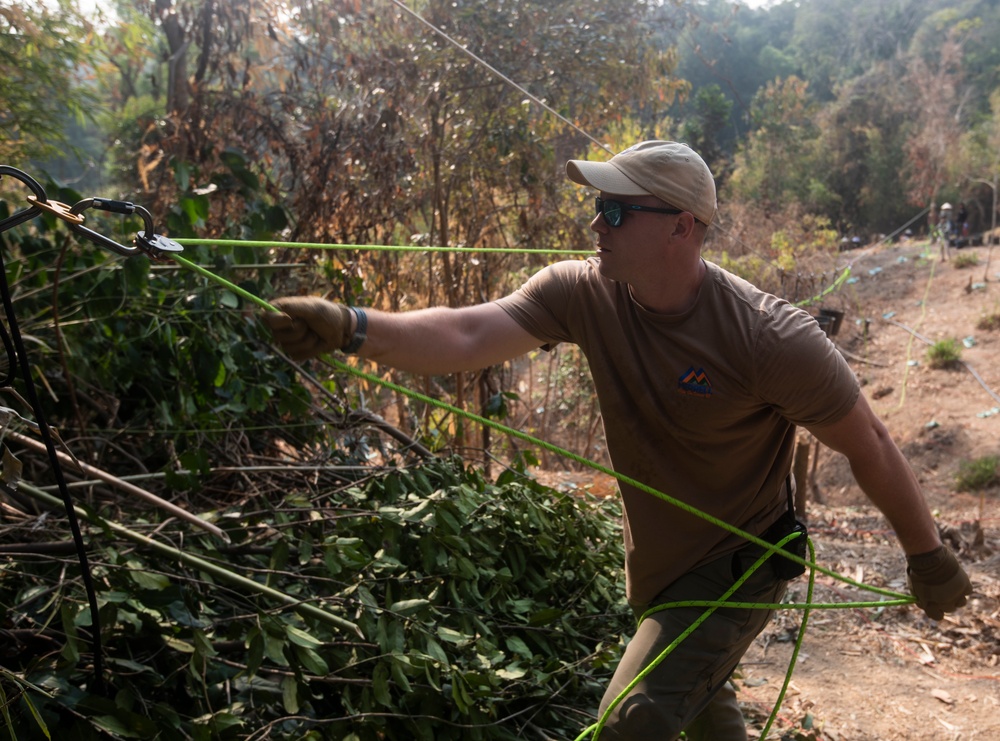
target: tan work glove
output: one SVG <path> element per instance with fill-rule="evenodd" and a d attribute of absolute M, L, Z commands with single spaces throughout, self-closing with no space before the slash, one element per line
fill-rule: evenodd
<path fill-rule="evenodd" d="M 294 360 L 299 361 L 308 359 L 333 350 L 340 350 L 348 346 L 352 338 L 352 312 L 348 307 L 316 297 L 287 297 L 274 300 L 271 304 L 283 313 L 267 312 L 262 315 L 262 321 L 270 330 L 277 345 Z"/>
<path fill-rule="evenodd" d="M 931 552 L 907 557 L 907 574 L 910 591 L 916 598 L 918 606 L 932 619 L 941 620 L 945 612 L 952 612 L 965 605 L 972 588 L 969 578 L 951 551 L 943 545 Z"/>

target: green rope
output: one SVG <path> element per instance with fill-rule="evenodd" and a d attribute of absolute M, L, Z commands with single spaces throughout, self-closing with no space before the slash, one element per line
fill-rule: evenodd
<path fill-rule="evenodd" d="M 801 648 L 804 641 L 806 628 L 811 614 L 811 608 L 807 608 L 803 615 L 784 681 L 771 714 L 759 737 L 762 741 L 766 739 L 786 695 Z M 807 591 L 807 603 L 811 604 L 815 585 L 815 570 L 811 568 L 809 576 Z M 809 549 L 810 561 L 815 561 L 815 550 L 812 541 L 807 537 L 806 543 Z"/>
<path fill-rule="evenodd" d="M 357 244 L 339 244 L 296 242 L 237 240 L 227 239 L 182 239 L 173 240 L 179 244 L 189 246 L 244 246 L 270 248 L 294 248 L 342 251 L 362 250 L 366 251 L 477 254 L 520 254 L 590 256 L 595 254 L 593 250 L 536 249 L 526 248 L 481 248 L 436 246 Z M 852 266 L 848 264 L 832 284 L 814 296 L 795 303 L 796 307 L 805 307 L 815 303 L 841 288 L 850 275 Z M 213 277 L 210 272 L 198 270 L 207 277 Z"/>
<path fill-rule="evenodd" d="M 581 741 L 592 729 L 596 740 L 612 710 L 642 678 L 646 676 L 716 610 L 722 607 L 753 609 L 804 609 L 803 619 L 783 687 L 762 735 L 763 740 L 776 717 L 793 672 L 795 663 L 804 638 L 806 625 L 811 609 L 877 608 L 915 603 L 915 597 L 858 582 L 815 563 L 815 554 L 811 541 L 807 541 L 810 552 L 809 561 L 780 549 L 797 534 L 790 535 L 775 545 L 671 496 L 610 468 L 529 434 L 459 408 L 379 377 L 332 358 L 330 363 L 334 368 L 417 401 L 428 404 L 525 442 L 612 477 L 620 482 L 656 497 L 692 515 L 700 518 L 765 549 L 760 558 L 718 601 L 686 601 L 657 606 L 654 610 L 688 607 L 703 607 L 707 610 L 680 636 L 674 641 L 626 687 L 597 723 L 584 731 L 576 741 Z M 807 602 L 802 604 L 729 602 L 728 598 L 769 558 L 780 551 L 780 556 L 807 567 L 810 572 Z M 877 601 L 841 603 L 812 603 L 816 572 L 866 591 L 890 598 Z M 265 300 L 179 255 L 172 255 L 177 262 L 214 281 L 267 311 L 281 311 Z M 849 272 L 849 267 L 837 281 L 842 283 Z"/>
<path fill-rule="evenodd" d="M 526 433 L 467 411 L 378 377 L 346 364 L 334 358 L 331 363 L 334 367 L 369 382 L 449 412 L 513 437 L 612 477 L 625 484 L 658 498 L 687 513 L 700 518 L 739 537 L 764 548 L 770 552 L 777 552 L 779 547 L 726 522 L 689 504 L 608 467 Z M 915 599 L 907 595 L 861 583 L 792 554 L 782 551 L 780 555 L 808 568 L 814 568 L 825 575 L 859 588 L 899 600 L 904 600 L 906 604 L 913 603 Z"/>
<path fill-rule="evenodd" d="M 243 298 L 253 303 L 259 307 L 267 311 L 280 313 L 280 309 L 278 309 L 262 298 L 256 295 L 180 255 L 174 254 L 170 257 L 180 264 L 201 275 L 208 278 Z"/>
<path fill-rule="evenodd" d="M 484 248 L 406 245 L 350 244 L 339 244 L 296 242 L 232 240 L 224 239 L 175 239 L 178 244 L 189 246 L 203 245 L 208 246 L 247 246 L 279 249 L 290 248 L 315 249 L 333 251 L 352 251 L 356 250 L 390 252 L 464 253 L 469 254 L 536 254 L 595 255 L 595 250 L 536 249 L 528 248 Z"/>
<path fill-rule="evenodd" d="M 777 552 L 778 547 L 764 540 L 680 500 L 657 490 L 637 480 L 603 465 L 524 432 L 459 408 L 361 370 L 336 359 L 330 359 L 333 367 L 366 381 L 451 413 L 518 439 L 612 477 L 625 484 L 657 497 L 687 513 L 705 520 L 718 527 L 762 547 L 771 552 Z M 281 313 L 278 309 L 265 300 L 181 256 L 173 256 L 175 260 L 268 311 Z M 854 586 L 898 600 L 907 600 L 907 605 L 914 600 L 900 593 L 863 584 L 806 560 L 793 554 L 782 552 L 782 556 L 809 568 L 815 568 L 826 575 Z"/>

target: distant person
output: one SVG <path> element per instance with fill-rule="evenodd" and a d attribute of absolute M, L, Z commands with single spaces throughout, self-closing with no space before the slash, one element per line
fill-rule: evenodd
<path fill-rule="evenodd" d="M 954 229 L 953 210 L 950 203 L 943 203 L 941 209 L 939 219 L 939 229 L 942 236 L 940 254 L 942 261 L 947 261 L 949 258 L 950 248 L 954 235 Z"/>
<path fill-rule="evenodd" d="M 772 543 L 795 531 L 790 471 L 798 425 L 847 458 L 860 486 L 889 520 L 906 554 L 911 588 L 920 607 L 935 620 L 965 604 L 971 583 L 953 554 L 943 546 L 913 471 L 861 393 L 854 373 L 811 316 L 702 258 L 702 246 L 717 209 L 714 179 L 701 157 L 684 144 L 646 140 L 602 162 L 572 160 L 566 165 L 569 179 L 599 191 L 590 227 L 597 236 L 597 254 L 589 259 L 558 262 L 541 270 L 514 293 L 496 301 L 460 309 L 434 308 L 396 314 L 350 307 L 313 297 L 288 297 L 273 302 L 281 312 L 263 315 L 277 343 L 296 360 L 337 349 L 421 375 L 484 368 L 563 341 L 579 345 L 588 359 L 603 416 L 609 451 L 616 470 Z M 729 676 L 772 614 L 766 609 L 719 608 L 616 707 L 600 736 L 603 741 L 670 741 L 685 731 L 689 740 L 744 741 L 748 736 Z M 637 615 L 654 605 L 687 600 L 718 600 L 765 550 L 623 483 L 626 594 Z M 702 607 L 658 611 L 638 624 L 601 704 L 602 713 L 643 669 L 702 614 Z M 778 604 L 786 590 L 790 561 L 774 555 L 733 593 L 733 601 Z"/>
<path fill-rule="evenodd" d="M 956 216 L 956 223 L 955 225 L 956 237 L 964 238 L 969 236 L 969 217 L 965 202 L 959 204 Z"/>

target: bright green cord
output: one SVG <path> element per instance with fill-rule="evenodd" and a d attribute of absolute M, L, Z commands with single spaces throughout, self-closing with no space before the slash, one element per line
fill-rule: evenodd
<path fill-rule="evenodd" d="M 612 477 L 625 484 L 656 497 L 694 516 L 698 517 L 763 548 L 770 552 L 777 552 L 779 547 L 673 497 L 603 465 L 523 432 L 461 409 L 360 370 L 333 358 L 332 364 L 335 368 L 418 401 L 432 405 L 521 440 Z M 910 604 L 916 601 L 911 596 L 860 583 L 795 555 L 782 551 L 782 556 L 808 568 L 812 568 L 833 578 L 859 588 Z M 884 605 L 883 601 L 875 605 Z"/>
<path fill-rule="evenodd" d="M 370 374 L 335 359 L 330 360 L 334 367 L 364 380 L 413 399 L 439 408 L 516 438 L 605 474 L 639 490 L 657 497 L 692 515 L 703 519 L 727 531 L 766 549 L 770 552 L 776 552 L 778 547 L 760 538 L 632 478 L 611 469 L 601 464 L 516 429 L 488 419 Z M 267 311 L 281 312 L 265 300 L 181 256 L 173 256 L 179 263 L 216 282 Z M 906 604 L 913 603 L 913 598 L 906 595 L 860 583 L 794 555 L 782 552 L 782 556 L 808 568 L 813 568 L 833 578 L 863 589 L 897 600 L 904 600 Z"/>
<path fill-rule="evenodd" d="M 203 245 L 208 246 L 245 246 L 278 249 L 298 248 L 303 249 L 314 249 L 330 251 L 403 252 L 478 254 L 537 254 L 594 255 L 594 250 L 576 250 L 554 249 L 455 247 L 436 246 L 359 244 L 340 244 L 297 242 L 235 240 L 220 239 L 176 239 L 177 244 L 189 246 Z"/>
<path fill-rule="evenodd" d="M 776 719 L 790 683 L 804 639 L 806 628 L 812 608 L 807 608 L 804 612 L 783 684 L 775 703 L 773 710 L 759 737 L 761 741 L 765 741 L 772 725 Z M 815 570 L 810 568 L 807 592 L 807 603 L 811 603 L 815 584 Z M 812 541 L 807 538 L 807 543 L 811 561 L 815 561 L 815 551 Z"/>
<path fill-rule="evenodd" d="M 183 238 L 175 240 L 178 244 L 190 246 L 232 246 L 255 247 L 274 249 L 315 249 L 331 251 L 363 251 L 477 254 L 525 254 L 579 256 L 592 256 L 595 250 L 534 249 L 528 248 L 482 248 L 408 245 L 339 244 L 300 242 L 261 241 L 222 239 L 201 239 Z M 815 296 L 796 302 L 794 306 L 803 307 L 813 304 L 841 287 L 851 274 L 851 265 L 848 265 L 832 284 Z M 193 267 L 192 263 L 184 261 L 189 267 Z M 209 273 L 203 272 L 208 277 L 212 277 Z M 175 256 L 179 260 L 183 259 Z"/>

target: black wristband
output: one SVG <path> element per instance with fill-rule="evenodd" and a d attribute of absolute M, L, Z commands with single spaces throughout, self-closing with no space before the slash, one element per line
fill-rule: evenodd
<path fill-rule="evenodd" d="M 367 315 L 363 309 L 356 307 L 351 307 L 351 311 L 355 314 L 356 320 L 356 327 L 350 342 L 341 350 L 345 353 L 355 353 L 361 348 L 367 337 Z"/>

